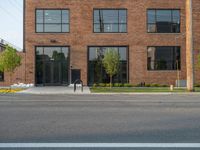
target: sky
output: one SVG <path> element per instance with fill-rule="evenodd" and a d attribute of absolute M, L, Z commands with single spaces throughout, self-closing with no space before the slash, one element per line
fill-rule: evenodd
<path fill-rule="evenodd" d="M 0 0 L 0 38 L 1 38 L 18 47 L 22 49 L 23 47 L 23 0 Z"/>

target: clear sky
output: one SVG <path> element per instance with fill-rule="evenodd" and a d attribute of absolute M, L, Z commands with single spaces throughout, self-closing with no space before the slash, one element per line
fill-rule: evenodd
<path fill-rule="evenodd" d="M 23 0 L 0 0 L 0 38 L 4 39 L 5 40 L 18 47 L 23 48 Z"/>

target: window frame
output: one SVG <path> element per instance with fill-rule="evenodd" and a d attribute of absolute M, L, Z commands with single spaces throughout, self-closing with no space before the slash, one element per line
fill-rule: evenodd
<path fill-rule="evenodd" d="M 181 32 L 181 9 L 177 8 L 172 9 L 174 8 L 147 8 L 146 13 L 146 32 L 150 34 L 180 34 Z M 156 25 L 157 19 L 157 11 L 158 11 L 160 10 L 167 10 L 171 11 L 171 24 L 176 24 L 174 23 L 173 22 L 173 11 L 179 11 L 179 16 L 180 20 L 178 21 L 180 21 L 179 28 L 179 32 L 156 32 L 158 31 L 153 32 L 149 32 L 148 30 L 148 26 L 151 25 Z M 155 11 L 155 23 L 148 23 L 148 11 L 151 10 Z"/>
<path fill-rule="evenodd" d="M 5 78 L 4 80 L 5 75 L 4 77 L 4 72 L 0 72 L 1 75 L 2 73 L 2 79 L 0 79 L 0 82 L 4 82 Z"/>
<path fill-rule="evenodd" d="M 37 60 L 36 52 L 37 54 L 37 48 L 42 48 L 43 53 L 44 55 L 44 48 L 49 47 L 61 48 L 62 51 L 62 48 L 68 48 L 68 55 L 69 57 L 67 61 L 68 61 L 68 69 L 69 67 L 68 75 L 68 79 L 70 84 L 70 75 L 71 69 L 70 65 L 71 67 L 70 61 L 71 63 L 71 47 L 68 45 L 35 45 L 34 48 L 34 52 L 35 50 L 34 54 L 34 58 L 35 64 L 34 62 L 35 68 L 35 72 L 34 74 L 35 78 L 34 76 L 35 80 L 35 84 L 38 85 L 46 85 L 46 83 L 38 84 L 37 83 L 37 74 L 36 70 Z M 45 59 L 43 58 L 39 61 L 45 61 Z M 44 65 L 43 68 L 44 70 Z M 43 76 L 44 78 L 44 75 Z"/>
<path fill-rule="evenodd" d="M 170 72 L 181 71 L 182 69 L 182 55 L 181 46 L 147 46 L 146 59 L 146 70 L 149 72 Z M 176 48 L 176 47 L 180 49 L 180 65 L 178 69 L 177 68 L 173 70 L 169 70 L 169 69 L 164 70 L 158 69 L 159 70 L 148 69 L 148 49 L 151 47 L 155 47 L 153 48 L 162 47 L 171 47 Z"/>
<path fill-rule="evenodd" d="M 126 47 L 127 49 L 126 48 L 126 53 L 127 61 L 126 59 L 127 63 L 127 81 L 129 84 L 130 80 L 129 81 L 130 77 L 130 67 L 129 69 L 130 65 L 129 67 L 130 63 L 129 49 L 129 45 L 119 45 L 121 46 L 113 45 L 106 45 L 102 46 L 101 44 L 101 46 L 97 45 L 88 45 L 87 48 L 87 84 L 90 85 L 91 85 L 89 82 L 89 61 L 90 63 L 89 56 L 90 48 L 95 47 L 100 47 L 98 48 L 106 47 L 110 48 L 115 47 L 119 48 L 122 47 Z"/>
<path fill-rule="evenodd" d="M 126 8 L 93 8 L 93 23 L 92 21 L 93 29 L 93 33 L 97 33 L 98 34 L 99 33 L 100 34 L 119 33 L 119 34 L 128 33 L 128 9 Z M 99 32 L 95 32 L 95 24 L 99 24 L 94 22 L 95 21 L 95 17 L 94 19 L 95 15 L 94 14 L 95 10 L 111 10 L 118 11 L 118 23 L 103 23 L 106 24 L 117 24 L 118 26 L 118 32 L 104 32 L 106 31 L 102 32 L 101 31 Z M 119 11 L 121 10 L 125 10 L 126 12 L 126 23 L 119 23 L 120 16 L 119 18 Z M 120 25 L 126 25 L 126 32 L 119 32 L 119 29 Z"/>
<path fill-rule="evenodd" d="M 70 33 L 70 22 L 71 22 L 70 17 L 70 9 L 64 8 L 36 8 L 35 11 L 35 33 L 41 33 L 46 34 L 44 33 L 50 34 L 52 34 L 57 33 L 55 34 L 62 33 L 60 34 L 65 33 Z M 61 23 L 51 23 L 54 24 L 60 24 L 61 26 L 61 32 L 45 32 L 45 24 L 52 24 L 50 23 L 45 23 L 44 24 L 45 20 L 44 14 L 45 10 L 56 10 L 61 11 Z M 62 21 L 62 12 L 63 10 L 67 10 L 69 15 L 68 18 L 69 16 L 69 23 L 62 23 L 63 19 Z M 43 12 L 43 23 L 37 23 L 37 10 L 42 10 Z M 63 24 L 66 25 L 68 25 L 69 27 L 69 31 L 67 32 L 62 32 L 62 28 Z M 43 25 L 43 32 L 38 32 L 37 29 L 37 24 L 39 24 Z"/>

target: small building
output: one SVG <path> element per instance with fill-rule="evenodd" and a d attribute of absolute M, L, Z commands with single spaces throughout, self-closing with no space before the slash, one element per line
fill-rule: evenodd
<path fill-rule="evenodd" d="M 9 74 L 6 72 L 0 72 L 0 86 L 7 86 L 11 84 L 21 82 L 25 83 L 25 54 L 22 49 L 6 41 L 7 40 L 0 39 L 0 54 L 5 49 L 5 45 L 9 45 L 16 49 L 19 56 L 20 55 L 22 58 L 21 66 L 16 69 L 12 78 L 13 79 L 11 79 Z"/>

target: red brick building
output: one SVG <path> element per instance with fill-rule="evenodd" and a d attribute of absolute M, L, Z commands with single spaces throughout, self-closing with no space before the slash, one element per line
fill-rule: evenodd
<path fill-rule="evenodd" d="M 79 78 L 83 81 L 85 85 L 90 85 L 97 83 L 109 82 L 109 78 L 106 74 L 102 64 L 102 59 L 106 51 L 110 50 L 117 51 L 120 56 L 120 71 L 114 78 L 114 83 L 125 83 L 138 84 L 142 82 L 148 83 L 167 84 L 175 84 L 176 79 L 186 80 L 186 66 L 185 7 L 185 3 L 181 0 L 101 0 L 25 0 L 24 9 L 24 58 L 24 72 L 21 78 L 25 83 L 33 83 L 36 85 L 67 85 Z M 200 6 L 200 0 L 193 0 L 193 21 L 194 43 L 194 55 L 199 54 L 200 46 L 200 22 L 199 18 Z M 200 83 L 200 71 L 195 67 L 195 83 Z M 197 60 L 195 56 L 195 64 Z"/>

